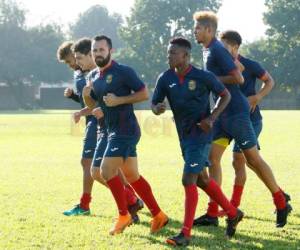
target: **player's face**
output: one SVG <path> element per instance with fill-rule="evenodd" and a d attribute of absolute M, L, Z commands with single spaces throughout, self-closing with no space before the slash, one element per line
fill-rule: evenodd
<path fill-rule="evenodd" d="M 76 70 L 78 69 L 78 64 L 77 66 L 75 58 L 73 54 L 70 54 L 65 58 L 64 63 L 68 65 L 71 69 Z"/>
<path fill-rule="evenodd" d="M 98 67 L 104 67 L 110 62 L 111 56 L 111 50 L 109 46 L 106 41 L 107 40 L 101 40 L 99 41 L 93 41 L 92 46 L 92 55 L 95 62 Z"/>
<path fill-rule="evenodd" d="M 89 53 L 86 55 L 79 52 L 75 52 L 75 57 L 77 65 L 83 70 L 85 71 L 87 70 L 91 70 L 92 59 L 91 54 L 92 53 Z"/>
<path fill-rule="evenodd" d="M 184 49 L 179 47 L 175 45 L 169 45 L 168 48 L 168 63 L 170 67 L 171 68 L 175 68 L 184 64 L 186 64 L 186 60 L 188 59 L 187 54 L 187 53 Z"/>
<path fill-rule="evenodd" d="M 194 27 L 194 34 L 195 38 L 198 43 L 202 43 L 206 41 L 207 39 L 208 34 L 209 32 L 208 27 L 205 26 L 196 21 L 195 20 Z"/>

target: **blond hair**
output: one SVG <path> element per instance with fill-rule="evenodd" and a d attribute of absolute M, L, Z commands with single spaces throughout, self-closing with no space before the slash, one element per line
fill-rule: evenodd
<path fill-rule="evenodd" d="M 199 22 L 203 25 L 212 27 L 216 32 L 218 24 L 218 19 L 215 13 L 211 11 L 198 11 L 193 14 L 193 19 L 198 22 Z"/>
<path fill-rule="evenodd" d="M 57 51 L 57 57 L 58 61 L 63 62 L 65 61 L 66 57 L 67 57 L 72 54 L 73 54 L 72 49 L 72 47 L 74 43 L 73 41 L 65 41 L 67 42 L 63 42 L 59 47 Z"/>

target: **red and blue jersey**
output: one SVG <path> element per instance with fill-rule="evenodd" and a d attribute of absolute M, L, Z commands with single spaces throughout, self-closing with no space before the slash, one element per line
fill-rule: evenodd
<path fill-rule="evenodd" d="M 177 131 L 179 138 L 181 144 L 188 144 L 209 143 L 212 139 L 211 133 L 204 133 L 197 124 L 202 120 L 206 118 L 210 115 L 210 109 L 209 96 L 211 92 L 217 95 L 221 95 L 225 90 L 224 85 L 220 82 L 217 79 L 212 73 L 199 69 L 190 65 L 189 67 L 183 76 L 178 76 L 173 69 L 170 69 L 161 74 L 158 78 L 152 99 L 152 104 L 155 105 L 164 101 L 165 97 L 167 98 L 174 116 Z"/>
<path fill-rule="evenodd" d="M 203 52 L 204 68 L 209 71 L 213 72 L 217 76 L 223 76 L 230 75 L 233 71 L 238 70 L 231 55 L 223 45 L 221 42 L 216 39 L 213 39 L 207 48 L 204 49 Z M 247 99 L 242 93 L 238 84 L 224 84 L 229 91 L 231 95 L 231 100 L 230 102 L 223 112 L 220 117 L 227 117 L 238 114 L 243 113 L 249 113 L 250 107 Z"/>
<path fill-rule="evenodd" d="M 117 96 L 128 96 L 133 92 L 137 92 L 145 88 L 145 85 L 137 75 L 133 69 L 127 66 L 119 64 L 113 60 L 111 65 L 102 72 L 101 72 L 99 68 L 95 69 L 89 74 L 88 79 L 93 85 L 93 90 L 91 95 L 99 104 L 104 114 L 105 123 L 110 137 L 140 136 L 140 130 L 134 111 L 132 104 L 125 104 L 113 107 L 107 107 L 103 100 L 103 97 L 110 93 L 114 94 Z"/>
<path fill-rule="evenodd" d="M 244 79 L 244 84 L 240 86 L 242 92 L 246 97 L 251 96 L 256 94 L 256 79 L 261 79 L 262 81 L 265 80 L 266 76 L 266 70 L 257 62 L 239 55 L 238 60 L 242 63 L 245 68 L 246 69 L 242 72 Z M 258 121 L 262 119 L 262 117 L 260 111 L 259 106 L 256 106 L 255 110 L 250 115 L 251 120 L 254 121 Z"/>

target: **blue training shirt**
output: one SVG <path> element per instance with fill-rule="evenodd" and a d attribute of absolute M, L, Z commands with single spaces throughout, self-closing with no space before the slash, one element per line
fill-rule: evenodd
<path fill-rule="evenodd" d="M 158 78 L 151 103 L 155 105 L 158 103 L 162 103 L 166 96 L 174 116 L 177 131 L 179 138 L 181 144 L 190 143 L 190 144 L 205 143 L 211 142 L 212 138 L 212 133 L 204 133 L 201 128 L 198 127 L 197 123 L 206 118 L 210 115 L 209 93 L 212 92 L 217 95 L 221 95 L 225 90 L 224 85 L 220 82 L 217 79 L 212 73 L 202 70 L 201 70 L 191 65 L 189 67 L 183 76 L 178 76 L 174 69 L 170 69 L 161 74 Z"/>
<path fill-rule="evenodd" d="M 240 86 L 242 92 L 246 97 L 251 96 L 256 94 L 256 79 L 259 79 L 264 80 L 266 76 L 266 70 L 257 62 L 239 55 L 238 60 L 242 63 L 245 68 L 245 69 L 242 73 L 245 81 L 243 85 Z M 250 117 L 252 121 L 258 121 L 262 120 L 262 117 L 260 111 L 259 106 L 257 105 L 254 111 L 250 115 Z"/>
<path fill-rule="evenodd" d="M 208 47 L 203 50 L 204 68 L 209 71 L 213 72 L 217 76 L 223 76 L 230 75 L 233 71 L 238 70 L 235 64 L 231 55 L 230 54 L 220 41 L 214 38 L 211 42 Z M 223 112 L 220 117 L 229 117 L 233 115 L 240 114 L 249 114 L 250 110 L 249 104 L 247 99 L 242 93 L 238 84 L 225 84 L 225 86 L 229 91 L 231 95 L 231 100 L 230 102 Z"/>
<path fill-rule="evenodd" d="M 105 125 L 107 126 L 108 132 L 110 137 L 117 137 L 140 136 L 140 129 L 136 117 L 134 113 L 133 104 L 125 104 L 113 107 L 106 106 L 102 98 L 109 93 L 115 94 L 117 96 L 129 96 L 132 92 L 137 92 L 145 88 L 144 84 L 137 75 L 133 69 L 127 66 L 119 64 L 113 60 L 111 65 L 102 72 L 98 68 L 93 70 L 89 75 L 88 78 L 93 84 L 93 90 L 91 95 L 99 104 L 104 114 Z"/>

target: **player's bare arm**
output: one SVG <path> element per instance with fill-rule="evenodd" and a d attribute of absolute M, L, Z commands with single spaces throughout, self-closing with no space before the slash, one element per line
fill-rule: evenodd
<path fill-rule="evenodd" d="M 263 81 L 262 87 L 261 88 L 256 95 L 249 96 L 248 99 L 250 107 L 251 112 L 255 112 L 254 111 L 256 107 L 266 95 L 268 95 L 274 86 L 275 84 L 273 79 L 271 75 L 267 72 L 266 72 L 262 79 Z"/>
<path fill-rule="evenodd" d="M 231 96 L 228 90 L 226 88 L 225 90 L 213 109 L 213 110 L 210 116 L 205 119 L 202 120 L 198 125 L 204 132 L 208 133 L 212 128 L 215 121 L 218 117 L 223 111 L 231 100 Z"/>

